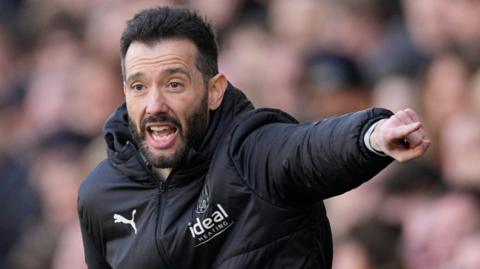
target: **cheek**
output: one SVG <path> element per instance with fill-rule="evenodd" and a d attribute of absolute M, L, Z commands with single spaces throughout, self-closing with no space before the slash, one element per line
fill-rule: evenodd
<path fill-rule="evenodd" d="M 182 124 L 182 128 L 186 128 L 189 119 L 192 115 L 195 110 L 196 104 L 196 102 L 194 102 L 188 98 L 181 98 L 180 100 L 179 98 L 179 103 L 177 111 L 176 110 L 177 115 L 176 115 Z"/>
<path fill-rule="evenodd" d="M 143 115 L 143 111 L 141 104 L 138 103 L 140 102 L 134 102 L 131 100 L 126 99 L 128 115 L 129 115 L 130 119 L 132 119 L 139 129 L 140 125 Z"/>
<path fill-rule="evenodd" d="M 172 101 L 172 109 L 178 118 L 179 117 L 183 124 L 188 120 L 188 118 L 198 110 L 203 96 L 193 95 L 182 95 L 177 98 L 176 97 L 174 104 Z"/>

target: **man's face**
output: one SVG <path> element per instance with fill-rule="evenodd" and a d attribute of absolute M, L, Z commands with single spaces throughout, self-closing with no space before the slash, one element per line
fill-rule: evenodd
<path fill-rule="evenodd" d="M 182 39 L 168 39 L 149 45 L 134 41 L 130 46 L 125 57 L 125 81 L 124 90 L 130 122 L 130 128 L 135 141 L 146 158 L 155 168 L 172 168 L 178 166 L 183 161 L 188 148 L 198 145 L 202 140 L 208 125 L 208 94 L 202 74 L 197 68 L 196 62 L 198 50 L 192 42 Z"/>

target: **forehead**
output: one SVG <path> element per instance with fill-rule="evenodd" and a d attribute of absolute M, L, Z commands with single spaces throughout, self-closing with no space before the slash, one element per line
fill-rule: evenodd
<path fill-rule="evenodd" d="M 194 43 L 185 39 L 167 39 L 152 43 L 146 43 L 135 41 L 129 47 L 125 56 L 125 68 L 127 73 L 131 70 L 136 69 L 134 70 L 152 67 L 156 68 L 166 65 L 181 65 L 186 68 L 194 68 L 196 63 L 197 49 Z"/>

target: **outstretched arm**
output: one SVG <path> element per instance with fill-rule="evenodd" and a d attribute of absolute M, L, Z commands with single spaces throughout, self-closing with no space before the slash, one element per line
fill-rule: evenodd
<path fill-rule="evenodd" d="M 367 148 L 364 137 L 371 137 L 367 131 L 373 124 L 378 123 L 383 119 L 388 119 L 394 114 L 389 111 L 382 109 L 370 109 L 327 119 L 315 123 L 306 123 L 302 124 L 274 122 L 266 125 L 266 119 L 275 118 L 274 114 L 270 115 L 264 112 L 262 117 L 252 117 L 243 122 L 242 129 L 238 129 L 232 144 L 232 157 L 241 176 L 261 197 L 276 204 L 299 205 L 303 204 L 310 205 L 317 201 L 341 194 L 358 186 L 375 175 L 389 164 L 393 159 L 388 156 L 375 153 Z"/>

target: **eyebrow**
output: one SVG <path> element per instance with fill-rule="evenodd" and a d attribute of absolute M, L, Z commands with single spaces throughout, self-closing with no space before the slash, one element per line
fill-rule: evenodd
<path fill-rule="evenodd" d="M 126 81 L 127 85 L 128 84 L 133 80 L 141 79 L 141 78 L 145 76 L 144 73 L 140 72 L 137 72 L 129 76 L 128 77 Z"/>
<path fill-rule="evenodd" d="M 189 78 L 190 80 L 191 78 L 190 73 L 186 70 L 183 68 L 177 67 L 173 67 L 175 68 L 169 68 L 163 71 L 165 73 L 170 74 L 168 75 L 176 74 L 178 73 L 183 74 Z"/>
<path fill-rule="evenodd" d="M 173 67 L 175 68 L 169 68 L 162 71 L 162 73 L 165 73 L 169 75 L 178 74 L 182 74 L 186 76 L 187 76 L 188 79 L 191 79 L 191 77 L 190 73 L 186 70 L 182 68 L 178 67 Z M 141 72 L 137 72 L 127 77 L 126 83 L 128 84 L 133 80 L 137 80 L 142 78 L 146 75 L 145 74 Z"/>

